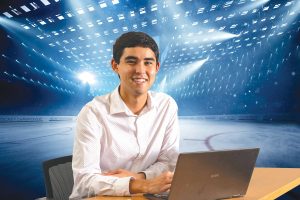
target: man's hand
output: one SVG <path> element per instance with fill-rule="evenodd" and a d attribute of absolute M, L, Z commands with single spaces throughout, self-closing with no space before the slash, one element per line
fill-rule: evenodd
<path fill-rule="evenodd" d="M 130 171 L 123 169 L 115 169 L 117 170 L 113 170 L 106 172 L 104 172 L 103 175 L 108 176 L 113 176 L 121 178 L 124 177 L 134 177 L 134 179 L 144 179 L 146 178 L 144 173 L 140 172 L 142 173 L 134 173 Z"/>
<path fill-rule="evenodd" d="M 161 175 L 149 180 L 141 180 L 135 179 L 137 180 L 132 179 L 130 182 L 129 189 L 131 194 L 138 193 L 149 193 L 153 194 L 158 193 L 165 192 L 169 190 L 171 186 L 171 184 L 173 177 L 173 173 L 171 172 L 166 172 L 162 174 Z"/>

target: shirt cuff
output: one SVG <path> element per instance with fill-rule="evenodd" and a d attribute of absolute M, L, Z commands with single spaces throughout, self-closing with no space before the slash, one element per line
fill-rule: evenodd
<path fill-rule="evenodd" d="M 146 180 L 147 178 L 147 176 L 145 172 L 144 171 L 141 171 L 137 173 L 139 174 L 143 174 Z"/>
<path fill-rule="evenodd" d="M 129 188 L 129 184 L 130 180 L 132 177 L 123 177 L 125 178 L 120 178 L 116 180 L 114 187 L 115 185 L 114 189 L 116 193 L 117 196 L 130 196 Z"/>
<path fill-rule="evenodd" d="M 151 171 L 140 171 L 145 174 L 145 178 L 148 179 L 152 179 L 156 177 L 157 176 L 155 172 Z"/>

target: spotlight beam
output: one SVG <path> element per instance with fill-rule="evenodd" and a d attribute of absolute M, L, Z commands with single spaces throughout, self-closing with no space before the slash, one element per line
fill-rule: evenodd
<path fill-rule="evenodd" d="M 226 40 L 238 37 L 240 37 L 240 34 L 234 34 L 226 32 L 216 31 L 215 31 L 211 33 L 207 32 L 208 33 L 203 33 L 200 35 L 196 35 L 189 37 L 185 39 L 183 37 L 183 40 L 188 41 L 196 41 L 203 44 L 203 43 L 207 43 L 223 41 Z"/>
<path fill-rule="evenodd" d="M 238 11 L 241 12 L 242 12 L 246 10 L 250 11 L 251 10 L 259 7 L 265 4 L 271 0 L 257 0 L 252 3 L 250 3 L 250 4 L 243 7 Z"/>
<path fill-rule="evenodd" d="M 166 81 L 167 77 L 165 75 L 163 79 L 159 84 L 158 87 L 158 91 L 163 92 L 165 91 L 166 87 Z"/>
<path fill-rule="evenodd" d="M 197 71 L 202 67 L 204 63 L 208 61 L 209 58 L 205 58 L 207 59 L 200 60 L 188 65 L 183 68 L 183 73 L 179 74 L 176 76 L 176 80 L 182 81 L 184 80 L 191 75 Z"/>
<path fill-rule="evenodd" d="M 165 76 L 162 81 L 158 84 L 158 90 L 161 91 L 166 91 L 170 90 L 170 92 L 173 88 L 175 86 L 182 82 L 187 78 L 199 70 L 203 65 L 205 63 L 209 60 L 209 56 L 208 58 L 201 60 L 195 62 L 185 66 L 180 71 L 175 77 L 172 77 L 172 80 L 175 80 L 174 84 L 171 84 L 167 85 L 167 77 Z"/>

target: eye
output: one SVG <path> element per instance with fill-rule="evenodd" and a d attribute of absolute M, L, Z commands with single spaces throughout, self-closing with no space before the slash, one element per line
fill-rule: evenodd
<path fill-rule="evenodd" d="M 126 61 L 126 63 L 131 65 L 136 63 L 136 60 L 130 59 Z"/>
<path fill-rule="evenodd" d="M 146 61 L 145 64 L 146 66 L 153 65 L 153 61 Z"/>

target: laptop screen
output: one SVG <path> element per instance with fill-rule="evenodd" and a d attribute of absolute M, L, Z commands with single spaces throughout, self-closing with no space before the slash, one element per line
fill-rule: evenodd
<path fill-rule="evenodd" d="M 239 149 L 215 151 L 202 152 L 182 153 L 179 155 L 172 183 L 168 200 L 197 199 L 205 200 L 229 198 L 233 197 L 242 196 L 246 193 L 252 174 L 258 154 L 259 150 L 258 148 L 254 148 L 250 149 Z"/>

